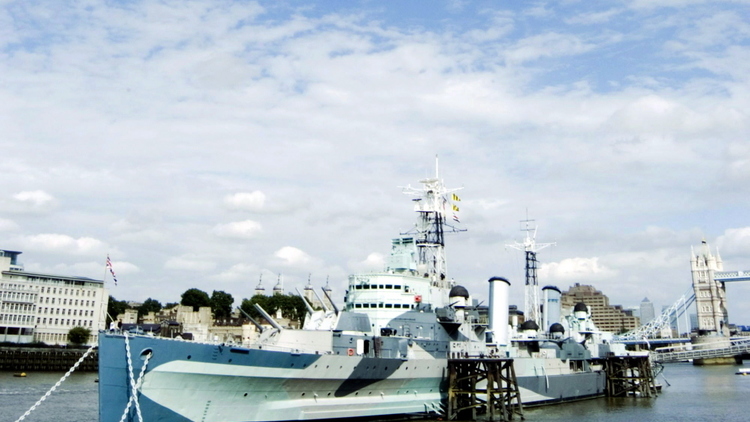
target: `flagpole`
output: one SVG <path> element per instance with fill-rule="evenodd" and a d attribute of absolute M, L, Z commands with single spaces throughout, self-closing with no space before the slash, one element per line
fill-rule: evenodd
<path fill-rule="evenodd" d="M 108 269 L 107 262 L 105 259 L 105 265 L 103 278 L 102 280 L 104 285 L 106 286 L 107 271 Z M 107 259 L 109 257 L 108 253 L 107 255 Z"/>

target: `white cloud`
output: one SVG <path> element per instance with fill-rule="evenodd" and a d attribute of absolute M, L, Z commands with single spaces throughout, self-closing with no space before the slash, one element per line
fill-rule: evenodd
<path fill-rule="evenodd" d="M 308 254 L 300 249 L 290 246 L 285 246 L 274 253 L 274 257 L 277 258 L 282 265 L 296 267 L 307 265 L 313 261 L 312 257 Z"/>
<path fill-rule="evenodd" d="M 251 239 L 256 237 L 262 230 L 262 225 L 256 221 L 250 220 L 243 220 L 245 221 L 233 222 L 226 224 L 221 224 L 214 227 L 213 233 L 221 237 L 241 239 Z"/>
<path fill-rule="evenodd" d="M 557 33 L 552 32 L 544 34 L 528 37 L 519 41 L 513 46 L 508 48 L 505 56 L 508 61 L 515 64 L 519 64 L 541 58 L 548 57 L 573 56 L 587 52 L 593 49 L 594 45 L 586 42 L 580 38 L 574 35 Z"/>
<path fill-rule="evenodd" d="M 599 281 L 609 279 L 617 275 L 617 272 L 600 264 L 598 257 L 586 258 L 575 257 L 567 259 L 554 263 L 545 263 L 540 266 L 539 271 L 539 276 L 544 279 L 548 279 L 552 281 L 579 282 L 584 282 Z"/>
<path fill-rule="evenodd" d="M 32 235 L 22 237 L 20 241 L 24 248 L 35 251 L 43 251 L 63 253 L 77 255 L 94 255 L 99 254 L 102 256 L 106 255 L 108 247 L 105 243 L 97 239 L 89 237 L 74 238 L 68 235 L 49 233 L 44 234 Z"/>
<path fill-rule="evenodd" d="M 208 260 L 197 254 L 188 254 L 182 256 L 169 258 L 164 265 L 165 269 L 173 270 L 188 271 L 203 272 L 213 270 L 216 266 L 216 262 Z"/>
<path fill-rule="evenodd" d="M 31 204 L 33 206 L 38 207 L 43 206 L 53 201 L 54 199 L 53 197 L 45 192 L 40 190 L 34 191 L 26 191 L 17 193 L 13 197 L 18 201 Z"/>
<path fill-rule="evenodd" d="M 716 243 L 719 248 L 722 255 L 730 253 L 735 256 L 747 257 L 750 253 L 750 227 L 744 227 L 740 228 L 734 228 L 725 230 L 724 234 L 720 236 L 716 239 Z M 750 267 L 750 262 L 742 264 L 746 267 Z M 742 270 L 747 269 L 743 267 Z"/>
<path fill-rule="evenodd" d="M 38 212 L 45 212 L 54 208 L 57 204 L 56 198 L 42 190 L 36 190 L 34 191 L 27 191 L 19 192 L 13 195 L 13 198 L 18 206 L 21 207 L 19 210 Z"/>
<path fill-rule="evenodd" d="M 100 262 L 92 261 L 71 264 L 63 263 L 57 264 L 49 269 L 44 269 L 44 273 L 57 274 L 65 274 L 75 276 L 88 276 L 88 277 L 101 280 L 104 275 L 107 283 L 112 282 L 112 277 L 110 273 L 105 271 L 105 265 L 104 261 Z M 140 268 L 136 265 L 126 261 L 112 261 L 113 269 L 118 278 L 118 283 L 130 281 L 128 276 L 140 272 Z"/>
<path fill-rule="evenodd" d="M 572 25 L 577 25 L 582 24 L 586 25 L 601 24 L 609 22 L 611 19 L 621 13 L 622 13 L 622 9 L 610 9 L 603 11 L 599 12 L 595 12 L 585 13 L 578 15 L 565 19 L 565 22 Z"/>
<path fill-rule="evenodd" d="M 260 269 L 257 265 L 251 264 L 240 263 L 233 265 L 212 278 L 221 281 L 237 281 L 250 282 L 258 277 L 260 273 Z"/>
<path fill-rule="evenodd" d="M 385 269 L 386 257 L 381 253 L 373 252 L 368 255 L 365 260 L 351 263 L 348 267 L 353 271 L 381 271 Z"/>
<path fill-rule="evenodd" d="M 266 197 L 262 191 L 254 191 L 252 192 L 241 192 L 226 196 L 224 200 L 225 204 L 231 209 L 253 211 L 259 211 L 263 209 Z"/>
<path fill-rule="evenodd" d="M 742 3 L 669 0 L 665 5 L 634 10 L 630 4 L 507 2 L 488 8 L 468 2 L 449 12 L 439 7 L 427 16 L 365 4 L 351 14 L 318 1 L 309 8 L 264 7 L 252 2 L 213 3 L 200 0 L 183 4 L 179 2 L 58 6 L 48 1 L 0 11 L 0 43 L 8 54 L 0 56 L 0 126 L 4 182 L 0 187 L 0 218 L 9 247 L 24 251 L 23 258 L 48 270 L 86 250 L 86 262 L 107 254 L 137 264 L 141 272 L 117 293 L 120 299 L 144 300 L 149 294 L 166 302 L 185 289 L 182 269 L 201 271 L 206 284 L 257 279 L 260 268 L 303 286 L 309 273 L 345 288 L 347 269 L 381 267 L 391 237 L 412 227 L 410 207 L 395 188 L 433 174 L 433 154 L 441 155 L 441 176 L 452 186 L 463 186 L 460 216 L 467 233 L 448 237 L 450 277 L 467 282 L 473 294 L 485 291 L 487 275 L 524 273 L 522 260 L 497 268 L 504 241 L 518 236 L 518 222 L 528 209 L 544 229 L 541 237 L 558 242 L 546 271 L 552 276 L 590 283 L 612 296 L 613 303 L 638 302 L 654 278 L 683 285 L 688 263 L 680 262 L 698 232 L 721 246 L 722 257 L 740 260 L 745 249 L 743 237 L 726 229 L 746 226 L 750 154 L 746 146 L 749 118 L 747 26 Z M 651 300 L 674 301 L 665 290 Z M 66 233 L 53 237 L 30 239 L 37 233 Z M 99 239 L 101 251 L 81 239 Z M 261 221 L 244 214 L 263 213 Z M 644 234 L 647 226 L 665 228 Z"/>
<path fill-rule="evenodd" d="M 0 232 L 7 231 L 14 231 L 19 229 L 20 227 L 14 221 L 7 219 L 0 218 Z"/>

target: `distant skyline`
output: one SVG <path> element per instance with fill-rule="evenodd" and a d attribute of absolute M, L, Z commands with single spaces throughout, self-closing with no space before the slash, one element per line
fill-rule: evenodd
<path fill-rule="evenodd" d="M 704 238 L 722 257 L 726 271 L 750 269 L 750 1 L 667 0 L 494 2 L 490 1 L 148 1 L 63 3 L 7 0 L 0 3 L 0 169 L 0 249 L 17 250 L 27 271 L 103 278 L 108 253 L 119 284 L 107 286 L 116 299 L 174 301 L 188 288 L 229 291 L 238 301 L 252 295 L 261 275 L 268 290 L 282 274 L 287 292 L 308 282 L 322 288 L 327 278 L 340 302 L 350 273 L 382 269 L 393 237 L 409 229 L 415 222 L 409 199 L 400 188 L 433 174 L 436 154 L 447 187 L 461 187 L 460 226 L 467 232 L 447 236 L 448 275 L 486 302 L 489 277 L 502 275 L 511 281 L 511 302 L 523 307 L 523 255 L 505 245 L 524 239 L 519 221 L 530 217 L 539 225 L 537 241 L 557 243 L 539 253 L 539 284 L 567 289 L 576 282 L 595 286 L 617 304 L 634 309 L 646 295 L 660 310 L 691 288 L 690 253 Z M 750 283 L 727 284 L 730 323 L 750 325 Z"/>

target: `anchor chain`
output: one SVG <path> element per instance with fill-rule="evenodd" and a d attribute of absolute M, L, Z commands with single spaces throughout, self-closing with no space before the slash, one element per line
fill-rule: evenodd
<path fill-rule="evenodd" d="M 75 364 L 64 375 L 56 384 L 52 387 L 28 410 L 14 422 L 19 422 L 24 420 L 28 416 L 60 386 L 79 366 L 89 355 L 93 350 L 97 348 L 97 344 L 91 346 Z"/>

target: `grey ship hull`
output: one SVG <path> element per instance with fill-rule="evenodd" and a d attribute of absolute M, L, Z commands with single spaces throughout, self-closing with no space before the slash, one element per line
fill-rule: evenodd
<path fill-rule="evenodd" d="M 271 421 L 385 417 L 399 415 L 439 413 L 447 394 L 446 358 L 425 359 L 379 358 L 330 354 L 292 353 L 280 350 L 250 349 L 139 336 L 130 338 L 132 378 L 136 381 L 143 365 L 142 352 L 152 351 L 137 398 L 138 406 L 145 420 L 171 422 L 194 421 Z M 516 371 L 523 402 L 528 405 L 573 400 L 603 395 L 605 379 L 602 371 L 562 373 L 559 359 L 517 358 Z M 100 422 L 119 422 L 130 400 L 132 387 L 124 336 L 101 333 L 100 338 Z M 138 420 L 136 406 L 132 402 L 126 420 Z"/>

